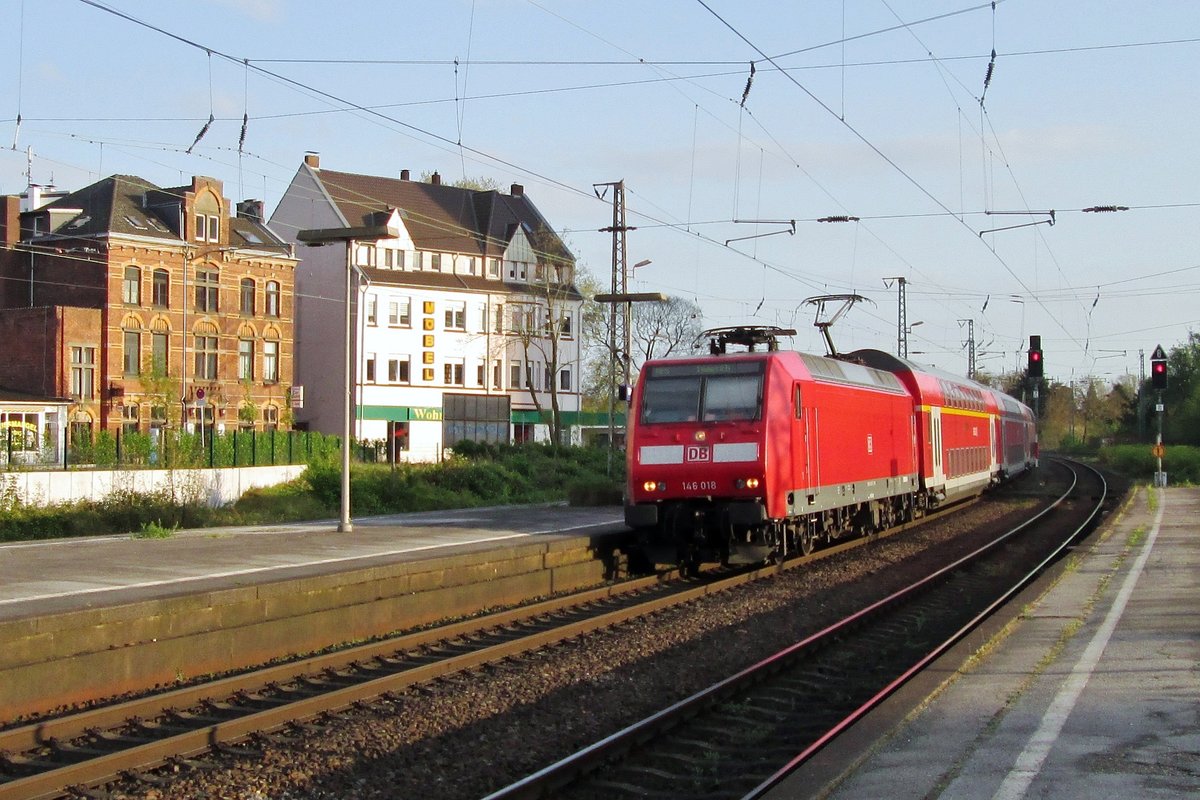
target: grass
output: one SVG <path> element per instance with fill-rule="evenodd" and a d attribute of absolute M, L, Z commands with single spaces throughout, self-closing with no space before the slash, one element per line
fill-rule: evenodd
<path fill-rule="evenodd" d="M 178 528 L 178 524 L 170 527 L 164 527 L 158 519 L 151 522 L 142 523 L 139 531 L 134 534 L 134 538 L 145 539 L 163 539 L 170 538 Z"/>

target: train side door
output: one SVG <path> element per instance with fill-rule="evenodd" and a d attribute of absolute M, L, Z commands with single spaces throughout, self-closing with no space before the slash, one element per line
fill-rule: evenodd
<path fill-rule="evenodd" d="M 945 476 L 943 460 L 941 407 L 931 407 L 930 412 L 930 435 L 932 466 L 932 478 L 931 482 L 933 486 L 939 486 L 945 483 Z"/>
<path fill-rule="evenodd" d="M 802 386 L 799 382 L 793 385 L 793 437 L 792 446 L 794 455 L 792 459 L 793 469 L 793 486 L 808 492 L 813 484 L 812 477 L 813 448 L 810 442 L 812 434 L 810 428 L 816 409 L 804 408 Z"/>

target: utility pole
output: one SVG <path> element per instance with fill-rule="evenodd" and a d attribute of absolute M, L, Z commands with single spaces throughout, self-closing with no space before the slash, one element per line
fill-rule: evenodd
<path fill-rule="evenodd" d="M 974 380 L 976 371 L 976 346 L 974 334 L 974 323 L 973 319 L 959 319 L 960 328 L 963 323 L 967 323 L 968 333 L 968 339 L 967 343 L 968 351 L 968 366 L 967 377 Z"/>
<path fill-rule="evenodd" d="M 618 341 L 621 341 L 623 366 L 622 400 L 629 400 L 626 395 L 631 379 L 631 303 L 625 303 L 619 315 L 616 302 L 610 306 L 609 335 L 610 366 L 609 371 L 609 440 L 608 473 L 612 472 L 612 459 L 615 448 L 615 411 Z M 628 295 L 626 232 L 635 229 L 625 225 L 624 181 L 592 184 L 597 198 L 603 199 L 609 187 L 613 189 L 613 210 L 612 225 L 598 230 L 612 233 L 612 262 L 611 295 Z"/>
<path fill-rule="evenodd" d="M 901 358 L 908 359 L 908 328 L 906 318 L 906 278 L 901 276 L 882 279 L 886 288 L 891 288 L 893 281 L 897 283 L 898 289 L 897 355 Z"/>

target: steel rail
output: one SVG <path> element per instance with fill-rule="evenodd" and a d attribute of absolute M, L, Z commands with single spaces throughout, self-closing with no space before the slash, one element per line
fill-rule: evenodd
<path fill-rule="evenodd" d="M 958 511 L 975 501 L 968 500 L 873 535 L 852 538 L 785 562 L 724 575 L 700 584 L 676 584 L 687 588 L 669 589 L 674 572 L 628 581 L 417 632 L 305 658 L 199 684 L 0 731 L 0 754 L 9 754 L 10 763 L 20 766 L 21 754 L 55 747 L 82 756 L 80 761 L 0 782 L 0 800 L 37 800 L 62 796 L 73 787 L 97 786 L 126 775 L 151 770 L 179 757 L 187 758 L 265 732 L 445 676 L 509 658 L 727 590 L 857 548 Z M 443 644 L 614 599 L 628 599 L 640 592 L 666 588 L 666 593 L 634 605 L 605 612 L 427 664 L 410 666 L 380 677 L 358 677 L 352 685 L 332 688 L 305 698 L 283 701 L 271 709 L 247 710 L 225 705 L 222 710 L 239 715 L 96 756 L 84 757 L 91 744 L 73 746 L 70 742 L 104 731 L 119 731 L 133 720 L 158 719 L 181 710 L 261 691 L 266 687 L 333 675 L 382 658 Z M 189 715 L 192 720 L 206 719 L 202 713 Z"/>
<path fill-rule="evenodd" d="M 934 662 L 1031 583 L 1062 555 L 1093 522 L 1102 509 L 1108 493 L 1107 482 L 1099 471 L 1089 465 L 1074 461 L 1070 462 L 1089 470 L 1100 480 L 1101 494 L 1088 516 L 1048 555 L 1007 590 L 945 640 L 889 683 L 763 782 L 743 796 L 740 800 L 759 800 L 825 746 L 876 707 L 914 676 Z M 1063 502 L 1066 496 L 1075 490 L 1078 483 L 1078 474 L 1068 465 L 1072 472 L 1073 478 L 1070 490 L 1036 517 L 1019 527 L 1024 527 Z M 1055 459 L 1064 464 L 1069 463 L 1063 459 Z M 1007 538 L 1019 528 L 1002 537 Z"/>
<path fill-rule="evenodd" d="M 1077 477 L 1064 493 L 1036 514 L 985 545 L 911 584 L 717 683 L 678 702 L 510 785 L 486 796 L 483 800 L 527 800 L 550 797 L 558 790 L 584 775 L 627 753 L 666 730 L 779 671 L 802 652 L 818 646 L 888 608 L 923 591 L 936 582 L 976 560 L 1053 511 L 1075 492 Z M 902 680 L 898 679 L 877 694 L 868 706 L 873 707 L 920 670 L 909 669 Z M 956 634 L 955 642 L 982 619 L 981 615 Z M 839 734 L 854 721 L 847 719 L 835 726 Z M 1028 575 L 1034 575 L 1052 560 L 1052 555 Z M 852 715 L 856 720 L 870 709 L 864 707 Z M 1089 523 L 1102 506 L 1102 499 L 1089 517 Z M 832 736 L 827 735 L 820 746 L 826 745 Z M 938 647 L 939 653 L 950 645 Z M 924 666 L 932 659 L 922 659 Z M 989 606 L 993 611 L 1000 603 Z"/>

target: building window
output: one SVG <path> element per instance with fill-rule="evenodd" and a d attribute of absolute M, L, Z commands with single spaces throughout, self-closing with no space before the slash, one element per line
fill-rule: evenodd
<path fill-rule="evenodd" d="M 410 363 L 408 357 L 397 357 L 395 358 L 390 358 L 388 364 L 388 381 L 394 383 L 410 383 Z"/>
<path fill-rule="evenodd" d="M 139 407 L 135 404 L 123 406 L 122 413 L 122 430 L 124 434 L 137 434 L 139 427 Z"/>
<path fill-rule="evenodd" d="M 96 347 L 71 346 L 70 350 L 71 356 L 71 394 L 82 400 L 89 400 L 94 398 L 95 367 Z"/>
<path fill-rule="evenodd" d="M 254 341 L 249 339 L 241 339 L 239 343 L 238 376 L 239 380 L 254 380 Z"/>
<path fill-rule="evenodd" d="M 136 376 L 140 371 L 140 330 L 124 330 L 123 335 L 123 371 L 126 376 Z"/>
<path fill-rule="evenodd" d="M 431 253 L 430 262 L 431 271 L 441 271 L 442 257 L 442 253 Z"/>
<path fill-rule="evenodd" d="M 220 226 L 218 217 L 214 215 L 210 215 L 208 218 L 208 229 L 207 233 L 209 242 L 219 242 Z"/>
<path fill-rule="evenodd" d="M 194 239 L 197 241 L 205 241 L 207 234 L 207 217 L 203 214 L 195 214 L 195 222 Z"/>
<path fill-rule="evenodd" d="M 522 378 L 521 361 L 513 361 L 510 365 L 510 389 L 518 389 L 522 388 Z"/>
<path fill-rule="evenodd" d="M 364 367 L 364 382 L 369 383 L 376 383 L 376 357 L 373 353 L 366 356 Z"/>
<path fill-rule="evenodd" d="M 498 390 L 502 388 L 502 363 L 499 359 L 493 362 L 493 371 L 492 380 L 494 389 Z"/>
<path fill-rule="evenodd" d="M 152 433 L 156 431 L 161 431 L 167 427 L 167 410 L 165 405 L 153 405 L 150 409 L 150 429 Z"/>
<path fill-rule="evenodd" d="M 151 334 L 152 340 L 152 371 L 154 375 L 161 376 L 165 376 L 169 375 L 169 334 L 165 333 L 155 332 Z"/>
<path fill-rule="evenodd" d="M 378 299 L 376 295 L 368 295 L 366 301 L 366 320 L 367 324 L 373 326 L 377 325 L 377 313 Z"/>
<path fill-rule="evenodd" d="M 141 301 L 140 294 L 140 286 L 141 272 L 138 267 L 129 266 L 124 269 L 123 290 L 123 302 L 132 305 L 140 305 Z"/>
<path fill-rule="evenodd" d="M 277 430 L 279 423 L 279 411 L 277 407 L 272 405 L 266 405 L 263 410 L 263 414 L 264 430 Z"/>
<path fill-rule="evenodd" d="M 560 371 L 559 389 L 565 391 L 572 391 L 572 385 L 571 372 L 569 368 L 565 368 Z"/>
<path fill-rule="evenodd" d="M 164 308 L 169 306 L 169 298 L 170 294 L 169 283 L 169 272 L 164 269 L 156 269 L 153 273 L 152 281 L 153 305 Z"/>
<path fill-rule="evenodd" d="M 280 286 L 278 282 L 274 281 L 268 281 L 265 288 L 265 312 L 268 317 L 280 317 Z"/>
<path fill-rule="evenodd" d="M 495 258 L 490 258 L 486 261 L 488 265 L 487 270 L 487 276 L 490 278 L 500 278 L 500 260 Z"/>
<path fill-rule="evenodd" d="M 453 302 L 447 302 L 445 310 L 445 328 L 455 330 L 465 330 L 466 326 L 465 319 L 465 302 L 461 301 Z"/>
<path fill-rule="evenodd" d="M 444 381 L 445 385 L 463 386 L 465 381 L 464 374 L 464 363 L 460 361 L 455 362 L 448 362 L 444 364 Z"/>
<path fill-rule="evenodd" d="M 217 379 L 218 345 L 217 336 L 195 335 L 195 377 L 199 379 L 213 380 Z"/>
<path fill-rule="evenodd" d="M 572 314 L 568 312 L 563 315 L 560 320 L 560 331 L 562 336 L 569 338 L 572 336 Z"/>
<path fill-rule="evenodd" d="M 255 281 L 251 278 L 243 278 L 240 282 L 240 311 L 242 315 L 253 316 L 255 312 Z"/>
<path fill-rule="evenodd" d="M 477 362 L 476 379 L 476 384 L 481 387 L 486 387 L 486 362 L 481 360 Z"/>
<path fill-rule="evenodd" d="M 279 381 L 279 342 L 275 341 L 265 341 L 263 344 L 263 381 L 270 383 L 274 383 Z"/>
<path fill-rule="evenodd" d="M 197 311 L 214 313 L 219 310 L 219 273 L 215 270 L 201 269 L 196 271 L 195 306 Z"/>
<path fill-rule="evenodd" d="M 505 309 L 503 304 L 497 304 L 494 318 L 495 322 L 495 332 L 500 335 L 504 332 L 503 328 L 504 324 L 504 311 Z"/>

